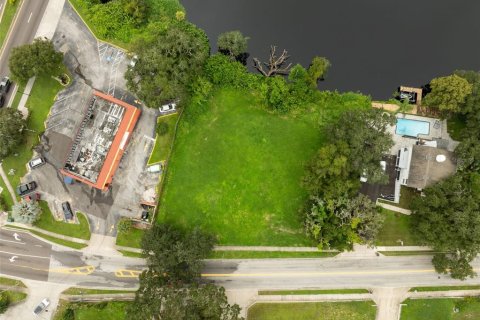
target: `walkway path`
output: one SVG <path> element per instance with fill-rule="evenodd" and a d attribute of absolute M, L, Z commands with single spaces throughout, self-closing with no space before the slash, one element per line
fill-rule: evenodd
<path fill-rule="evenodd" d="M 395 206 L 381 202 L 377 201 L 377 205 L 389 210 L 401 213 L 407 215 L 411 215 L 411 210 L 406 209 Z"/>
<path fill-rule="evenodd" d="M 8 190 L 14 203 L 18 203 L 14 190 L 4 170 L 1 161 L 0 163 L 0 175 L 4 182 L 7 187 Z"/>
<path fill-rule="evenodd" d="M 399 319 L 400 305 L 407 297 L 409 288 L 373 288 L 373 299 L 377 305 L 377 309 L 376 320 L 395 320 Z"/>

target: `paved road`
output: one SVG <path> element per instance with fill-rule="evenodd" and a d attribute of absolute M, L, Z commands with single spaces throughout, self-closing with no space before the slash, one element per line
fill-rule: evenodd
<path fill-rule="evenodd" d="M 49 244 L 39 240 L 28 234 L 0 229 L 0 269 L 1 273 L 14 275 L 18 277 L 27 278 L 35 280 L 48 281 L 48 270 L 50 262 L 50 257 L 52 246 Z"/>
<path fill-rule="evenodd" d="M 430 256 L 416 256 L 404 257 L 394 257 L 344 258 L 296 259 L 230 260 L 210 260 L 206 262 L 204 277 L 207 282 L 212 280 L 228 289 L 309 288 L 356 287 L 403 287 L 425 285 L 440 285 L 464 283 L 443 275 L 439 277 L 432 268 Z M 136 287 L 138 273 L 144 268 L 144 261 L 139 259 L 115 256 L 111 257 L 85 253 L 78 251 L 64 249 L 58 246 L 51 246 L 23 232 L 18 232 L 22 241 L 14 240 L 13 231 L 0 230 L 0 248 L 1 254 L 0 273 L 37 280 L 41 278 L 50 282 L 76 285 L 93 286 Z M 480 277 L 466 281 L 470 283 L 480 284 Z M 13 263 L 8 262 L 13 255 L 20 257 Z M 480 269 L 480 262 L 476 260 L 473 267 Z M 46 256 L 50 256 L 49 265 L 45 265 Z"/>
<path fill-rule="evenodd" d="M 145 266 L 144 260 L 119 256 L 111 257 L 85 253 L 50 244 L 38 239 L 26 232 L 0 229 L 0 273 L 21 278 L 58 283 L 77 285 L 105 287 L 111 286 L 116 287 L 131 288 L 137 286 L 137 276 Z M 9 260 L 16 255 L 13 262 Z"/>
<path fill-rule="evenodd" d="M 8 61 L 12 48 L 32 42 L 36 33 L 38 27 L 41 21 L 48 2 L 48 0 L 24 0 L 21 5 L 20 10 L 16 18 L 12 29 L 5 42 L 2 52 L 0 52 L 0 77 L 9 76 Z M 13 90 L 11 90 L 6 100 L 5 105 L 7 105 Z"/>

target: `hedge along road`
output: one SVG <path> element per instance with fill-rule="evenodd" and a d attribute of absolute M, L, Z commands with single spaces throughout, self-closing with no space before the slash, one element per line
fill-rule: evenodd
<path fill-rule="evenodd" d="M 446 75 L 457 69 L 480 70 L 480 48 L 475 40 L 480 29 L 480 19 L 476 16 L 480 9 L 480 1 L 462 0 L 406 0 L 401 2 L 376 0 L 372 1 L 339 0 L 335 1 L 320 0 L 310 1 L 244 0 L 240 1 L 211 0 L 207 1 L 183 0 L 189 20 L 205 30 L 211 41 L 212 49 L 216 50 L 217 34 L 232 30 L 239 30 L 251 38 L 248 43 L 250 56 L 249 65 L 252 66 L 251 56 L 266 61 L 270 45 L 277 45 L 279 50 L 286 48 L 291 55 L 290 62 L 299 63 L 306 67 L 315 55 L 327 57 L 333 64 L 325 82 L 320 83 L 320 88 L 335 89 L 342 91 L 360 91 L 377 99 L 389 98 L 394 90 L 400 85 L 416 86 L 425 84 L 434 77 Z"/>

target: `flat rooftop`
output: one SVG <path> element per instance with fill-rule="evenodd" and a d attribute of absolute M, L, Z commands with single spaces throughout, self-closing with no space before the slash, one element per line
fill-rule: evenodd
<path fill-rule="evenodd" d="M 73 142 L 66 157 L 65 164 L 61 172 L 66 175 L 100 190 L 106 190 L 111 183 L 114 175 L 133 130 L 140 115 L 140 110 L 133 106 L 111 96 L 105 94 L 98 91 L 94 91 L 77 132 L 73 139 Z"/>

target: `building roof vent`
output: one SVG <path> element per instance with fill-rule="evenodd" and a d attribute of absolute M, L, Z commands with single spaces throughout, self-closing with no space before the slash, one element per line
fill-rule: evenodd
<path fill-rule="evenodd" d="M 442 154 L 436 156 L 436 161 L 440 163 L 444 162 L 446 160 L 446 156 Z"/>

